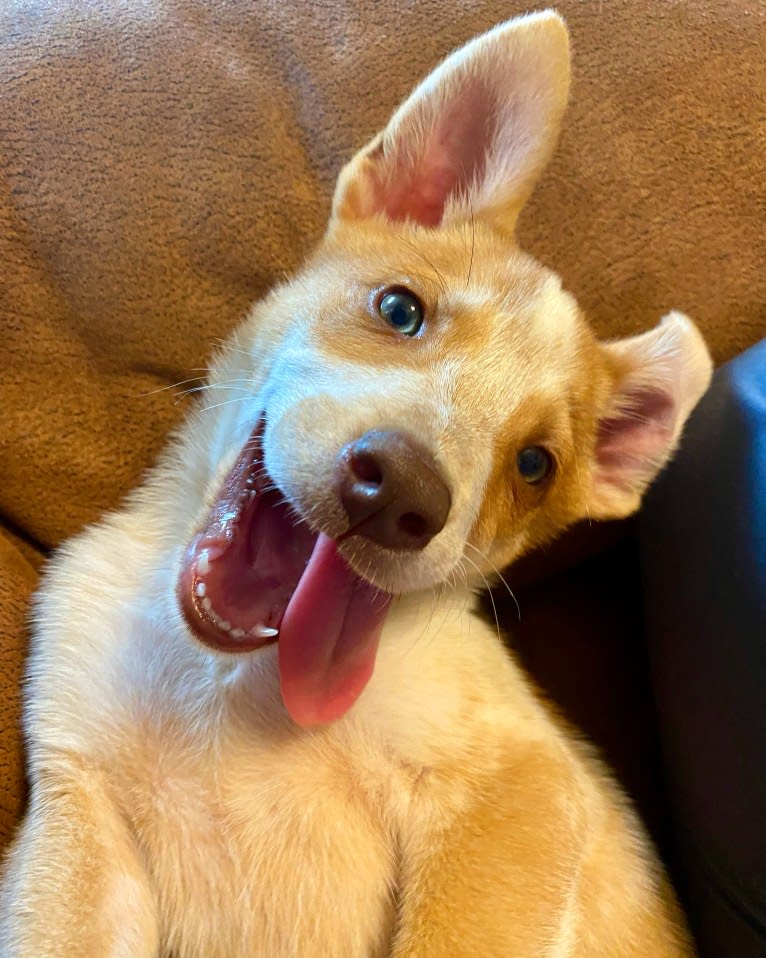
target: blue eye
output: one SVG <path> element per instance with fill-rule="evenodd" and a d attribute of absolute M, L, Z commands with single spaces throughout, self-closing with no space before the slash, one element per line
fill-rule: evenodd
<path fill-rule="evenodd" d="M 548 476 L 551 471 L 553 464 L 552 456 L 542 446 L 530 446 L 521 450 L 517 455 L 517 467 L 524 481 L 533 485 L 539 483 Z"/>
<path fill-rule="evenodd" d="M 379 295 L 377 308 L 380 315 L 395 329 L 407 336 L 415 336 L 421 328 L 424 320 L 424 312 L 422 304 L 416 295 L 404 287 L 393 287 L 385 290 Z"/>

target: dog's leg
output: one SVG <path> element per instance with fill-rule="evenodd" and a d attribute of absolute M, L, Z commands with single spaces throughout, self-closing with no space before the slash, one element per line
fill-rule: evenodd
<path fill-rule="evenodd" d="M 149 883 L 128 829 L 95 774 L 81 773 L 59 773 L 41 776 L 34 789 L 30 809 L 6 861 L 0 896 L 0 953 L 6 958 L 156 958 L 159 952 L 157 917 Z"/>
<path fill-rule="evenodd" d="M 618 811 L 599 804 L 565 755 L 554 755 L 542 745 L 511 764 L 478 789 L 449 825 L 435 836 L 431 830 L 404 838 L 399 919 L 390 958 L 594 958 L 605 955 L 615 958 L 681 958 L 692 955 L 683 928 L 676 926 L 672 901 L 664 900 L 665 889 L 655 886 Z M 595 799 L 595 817 L 588 804 Z"/>
<path fill-rule="evenodd" d="M 577 876 L 576 863 L 583 830 L 564 783 L 572 778 L 564 762 L 539 753 L 527 755 L 471 792 L 472 796 L 440 836 L 411 834 L 404 843 L 400 922 L 391 958 L 490 958 L 540 958 L 550 953 L 551 931 L 565 930 L 567 905 Z"/>

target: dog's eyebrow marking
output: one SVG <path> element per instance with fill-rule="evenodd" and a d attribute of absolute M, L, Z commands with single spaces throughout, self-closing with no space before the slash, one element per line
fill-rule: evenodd
<path fill-rule="evenodd" d="M 570 356 L 576 345 L 577 319 L 577 306 L 575 300 L 562 290 L 560 279 L 556 276 L 550 276 L 539 291 L 535 303 L 534 313 L 532 319 L 533 328 L 549 349 L 564 350 L 564 356 Z"/>
<path fill-rule="evenodd" d="M 473 283 L 461 289 L 452 291 L 448 301 L 452 309 L 461 308 L 469 310 L 486 311 L 491 310 L 496 317 L 502 310 L 502 296 L 498 290 L 487 285 Z"/>

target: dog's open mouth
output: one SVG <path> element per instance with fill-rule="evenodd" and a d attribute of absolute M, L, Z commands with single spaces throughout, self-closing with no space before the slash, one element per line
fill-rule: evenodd
<path fill-rule="evenodd" d="M 304 726 L 331 721 L 343 715 L 358 697 L 372 674 L 378 643 L 390 598 L 354 573 L 339 554 L 335 542 L 321 533 L 317 534 L 297 518 L 265 472 L 262 462 L 260 426 L 253 434 L 226 478 L 202 529 L 195 535 L 183 558 L 178 584 L 179 604 L 189 627 L 204 644 L 229 652 L 248 652 L 277 640 L 281 689 L 287 709 L 295 721 Z"/>

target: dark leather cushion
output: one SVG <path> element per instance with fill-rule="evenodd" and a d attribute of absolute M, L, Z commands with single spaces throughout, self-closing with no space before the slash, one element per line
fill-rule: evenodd
<path fill-rule="evenodd" d="M 563 718 L 593 742 L 635 804 L 663 854 L 668 843 L 669 831 L 643 626 L 639 555 L 633 522 L 619 529 L 594 529 L 597 542 L 606 547 L 571 567 L 564 566 L 549 576 L 528 581 L 529 563 L 522 562 L 506 571 L 505 578 L 516 594 L 516 603 L 502 587 L 494 591 L 494 604 L 513 651 L 546 699 Z M 491 622 L 494 609 L 489 601 L 484 608 Z"/>
<path fill-rule="evenodd" d="M 642 553 L 648 641 L 678 853 L 678 883 L 698 939 L 702 958 L 764 958 L 766 954 L 766 339 L 718 371 L 712 387 L 689 423 L 680 453 L 648 498 L 641 523 Z"/>

